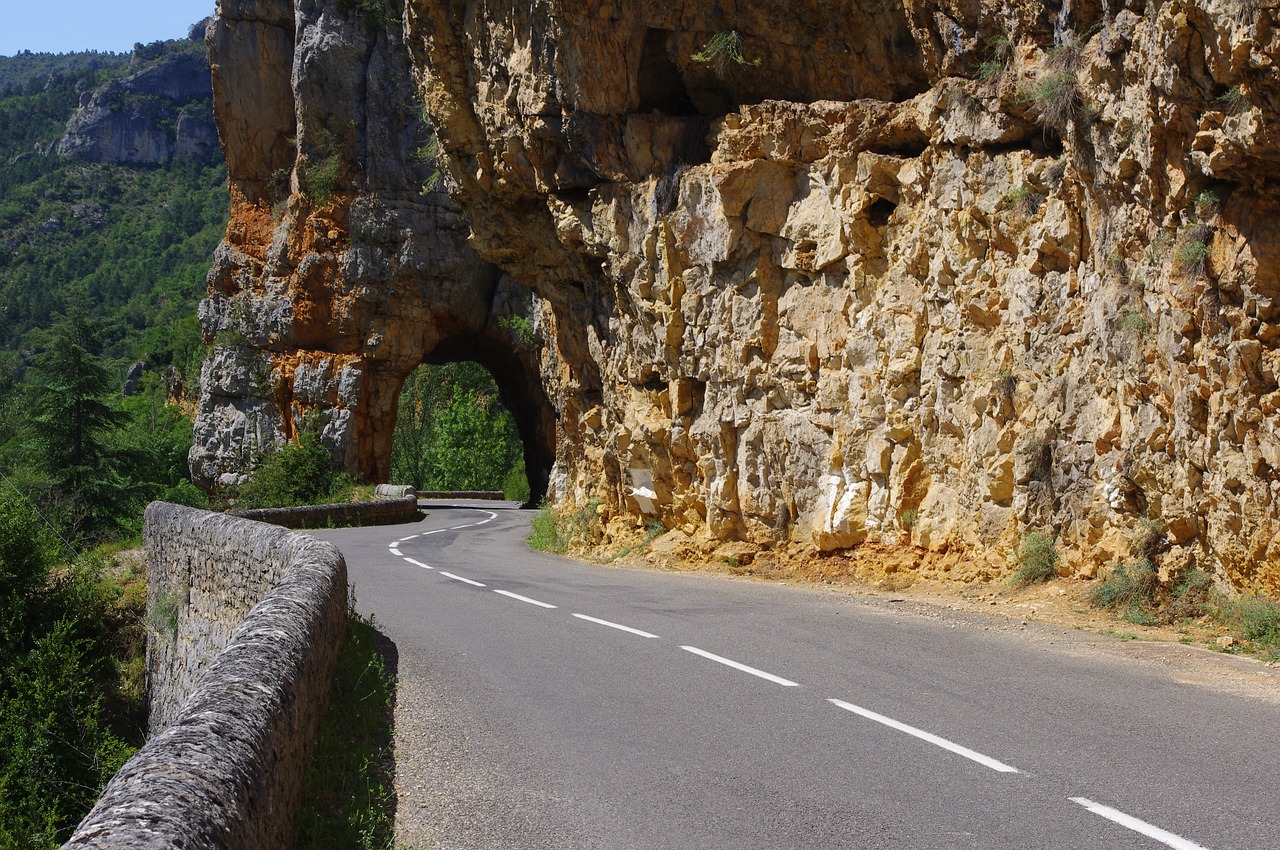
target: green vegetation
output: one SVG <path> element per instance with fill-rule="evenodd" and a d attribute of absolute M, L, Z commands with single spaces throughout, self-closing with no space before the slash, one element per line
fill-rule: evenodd
<path fill-rule="evenodd" d="M 691 58 L 696 62 L 713 65 L 719 73 L 723 73 L 731 63 L 742 65 L 757 66 L 761 63 L 760 57 L 750 61 L 744 57 L 742 50 L 744 39 L 738 31 L 723 31 L 714 33 L 700 52 L 692 54 Z"/>
<path fill-rule="evenodd" d="M 347 14 L 356 14 L 378 29 L 386 29 L 394 25 L 397 26 L 401 24 L 401 19 L 393 17 L 389 14 L 384 0 L 339 0 L 338 5 L 340 10 Z"/>
<path fill-rule="evenodd" d="M 1019 548 L 1017 556 L 1019 567 L 1013 578 L 1013 584 L 1020 585 L 1046 581 L 1056 576 L 1056 570 L 1059 558 L 1053 537 L 1039 532 L 1030 532 L 1024 536 Z"/>
<path fill-rule="evenodd" d="M 145 596 L 137 570 L 126 568 L 100 551 L 66 560 L 70 554 L 24 500 L 8 493 L 0 493 L 0 755 L 0 848 L 55 848 L 64 842 L 110 778 L 141 742 L 144 723 L 143 665 Z"/>
<path fill-rule="evenodd" d="M 1216 100 L 1224 112 L 1230 115 L 1234 115 L 1249 111 L 1254 106 L 1241 87 L 1237 85 L 1220 96 Z"/>
<path fill-rule="evenodd" d="M 341 161 L 337 153 L 330 153 L 316 161 L 307 163 L 302 170 L 301 178 L 302 188 L 311 198 L 317 206 L 325 206 L 330 203 L 338 187 L 338 181 L 341 170 Z"/>
<path fill-rule="evenodd" d="M 1141 336 L 1147 335 L 1151 329 L 1150 323 L 1144 315 L 1140 312 L 1132 310 L 1124 310 L 1116 321 L 1116 325 L 1117 329 L 1125 331 L 1131 331 Z"/>
<path fill-rule="evenodd" d="M 987 44 L 986 51 L 987 59 L 980 64 L 978 75 L 980 79 L 989 80 L 999 77 L 1008 66 L 1013 54 L 1013 46 L 1008 36 L 1002 34 L 991 39 Z"/>
<path fill-rule="evenodd" d="M 391 480 L 425 490 L 503 490 L 507 498 L 524 502 L 530 495 L 524 472 L 523 447 L 513 417 L 503 404 L 497 387 L 488 371 L 475 362 L 458 362 L 443 366 L 425 365 L 411 373 L 402 387 L 392 452 Z"/>
<path fill-rule="evenodd" d="M 392 728 L 396 681 L 379 649 L 376 624 L 352 612 L 334 678 L 329 704 L 319 728 L 317 744 L 307 774 L 304 807 L 298 821 L 295 849 L 302 850 L 339 847 L 363 850 L 392 850 L 394 842 L 395 795 Z"/>
<path fill-rule="evenodd" d="M 1181 274 L 1192 277 L 1201 277 L 1206 274 L 1208 267 L 1208 262 L 1211 252 L 1208 242 L 1208 237 L 1201 232 L 1201 228 L 1197 227 L 1190 230 L 1178 244 L 1174 251 L 1174 261 L 1175 269 Z"/>
<path fill-rule="evenodd" d="M 639 540 L 622 546 L 606 560 L 615 561 L 646 550 L 654 541 L 667 530 L 661 522 L 655 520 L 648 523 L 645 533 Z M 542 548 L 536 546 L 533 548 Z"/>
<path fill-rule="evenodd" d="M 248 509 L 328 503 L 334 501 L 349 484 L 349 480 L 339 469 L 333 458 L 320 442 L 317 429 L 306 426 L 295 440 L 267 454 L 253 472 L 249 480 L 235 490 L 233 498 L 237 508 Z"/>
<path fill-rule="evenodd" d="M 532 533 L 526 539 L 532 548 L 556 554 L 565 554 L 574 543 L 583 544 L 593 542 L 599 535 L 601 527 L 598 511 L 601 501 L 596 497 L 567 512 L 558 512 L 548 504 L 544 503 L 539 512 L 532 520 Z"/>

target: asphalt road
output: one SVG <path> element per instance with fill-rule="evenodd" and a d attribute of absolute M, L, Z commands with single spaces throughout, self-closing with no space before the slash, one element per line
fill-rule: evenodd
<path fill-rule="evenodd" d="M 407 847 L 469 848 L 943 848 L 1101 850 L 1274 850 L 1280 847 L 1280 704 L 1178 682 L 1175 677 L 1106 653 L 1080 651 L 1093 636 L 1035 625 L 1008 631 L 974 618 L 827 592 L 709 576 L 592 566 L 532 551 L 524 542 L 531 514 L 501 503 L 431 504 L 418 524 L 317 532 L 343 549 L 362 613 L 373 616 L 398 653 L 397 739 L 398 837 Z"/>

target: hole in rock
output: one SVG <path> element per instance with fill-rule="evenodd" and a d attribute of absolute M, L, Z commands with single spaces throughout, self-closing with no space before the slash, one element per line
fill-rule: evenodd
<path fill-rule="evenodd" d="M 885 227 L 897 206 L 894 202 L 883 198 L 879 198 L 865 209 L 869 223 L 874 227 L 879 228 Z"/>
<path fill-rule="evenodd" d="M 639 111 L 644 112 L 656 112 L 667 115 L 678 116 L 699 115 L 698 110 L 670 53 L 669 44 L 672 33 L 666 30 L 650 28 L 646 35 L 638 73 Z"/>
<path fill-rule="evenodd" d="M 537 375 L 531 374 L 514 351 L 497 350 L 490 340 L 454 340 L 437 347 L 403 382 L 399 396 L 390 457 L 390 481 L 415 485 L 420 490 L 469 490 L 502 491 L 507 499 L 533 504 L 545 497 L 554 457 L 554 430 Z"/>

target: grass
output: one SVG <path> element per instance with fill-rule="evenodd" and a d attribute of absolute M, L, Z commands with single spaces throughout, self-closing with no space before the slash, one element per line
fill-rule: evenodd
<path fill-rule="evenodd" d="M 550 505 L 545 502 L 533 519 L 531 534 L 525 539 L 532 548 L 556 554 L 565 554 L 572 544 L 590 542 L 599 534 L 600 522 L 597 510 L 602 502 L 594 497 L 566 514 L 558 512 Z"/>
<path fill-rule="evenodd" d="M 1056 570 L 1059 558 L 1053 537 L 1039 532 L 1030 532 L 1023 537 L 1017 556 L 1019 567 L 1013 578 L 1013 583 L 1018 586 L 1047 581 L 1056 576 Z"/>
<path fill-rule="evenodd" d="M 1013 46 L 1008 36 L 1002 34 L 991 39 L 988 43 L 986 49 L 987 59 L 980 64 L 978 75 L 981 80 L 991 80 L 999 77 L 1007 67 L 1012 57 Z"/>
<path fill-rule="evenodd" d="M 1124 331 L 1131 331 L 1141 336 L 1145 336 L 1150 332 L 1151 328 L 1149 321 L 1139 312 L 1131 310 L 1123 310 L 1116 322 L 1117 329 Z"/>
<path fill-rule="evenodd" d="M 1032 105 L 1038 119 L 1046 126 L 1060 133 L 1079 116 L 1083 113 L 1084 107 L 1079 88 L 1078 76 L 1074 70 L 1064 70 L 1044 74 L 1037 78 L 1023 93 L 1024 100 Z"/>
<path fill-rule="evenodd" d="M 298 821 L 295 848 L 302 850 L 338 847 L 365 850 L 391 850 L 394 846 L 394 816 L 396 804 L 392 736 L 396 681 L 378 647 L 378 634 L 374 622 L 351 612 L 347 637 L 340 652 L 328 707 L 320 725 L 316 748 L 308 770 L 303 810 Z"/>
<path fill-rule="evenodd" d="M 1223 111 L 1229 115 L 1234 115 L 1249 111 L 1253 105 L 1241 87 L 1237 85 L 1218 97 L 1216 101 L 1221 107 Z"/>
<path fill-rule="evenodd" d="M 612 562 L 638 552 L 643 552 L 649 545 L 667 530 L 661 522 L 655 520 L 648 524 L 646 532 L 640 540 L 622 547 L 606 560 Z"/>
<path fill-rule="evenodd" d="M 1208 269 L 1208 260 L 1211 252 L 1207 240 L 1190 235 L 1175 247 L 1174 256 L 1174 264 L 1177 271 L 1184 275 L 1192 277 L 1203 277 Z"/>
<path fill-rule="evenodd" d="M 341 160 L 337 154 L 330 154 L 317 161 L 308 163 L 302 171 L 302 184 L 305 191 L 318 206 L 322 207 L 328 205 L 336 192 L 338 179 L 341 169 Z"/>

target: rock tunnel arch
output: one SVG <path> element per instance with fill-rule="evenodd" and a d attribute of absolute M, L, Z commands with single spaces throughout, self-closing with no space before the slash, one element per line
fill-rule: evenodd
<path fill-rule="evenodd" d="M 531 504 L 536 504 L 546 497 L 555 460 L 555 418 L 542 387 L 535 365 L 530 363 L 530 353 L 536 353 L 536 342 L 509 327 L 502 328 L 508 339 L 495 339 L 493 335 L 464 334 L 445 338 L 423 357 L 422 365 L 444 365 L 469 362 L 478 364 L 493 378 L 503 407 L 512 416 L 520 441 L 525 472 L 529 487 Z M 379 445 L 386 442 L 385 436 L 379 435 Z M 386 469 L 391 469 L 389 454 Z"/>

